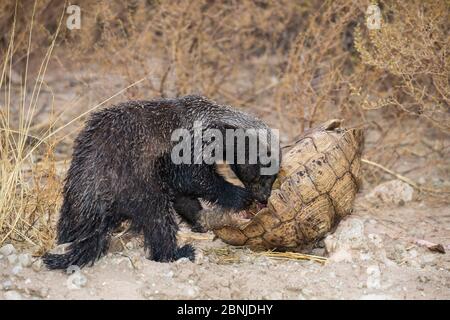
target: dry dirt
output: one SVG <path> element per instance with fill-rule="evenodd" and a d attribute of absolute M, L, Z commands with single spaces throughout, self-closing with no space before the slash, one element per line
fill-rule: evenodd
<path fill-rule="evenodd" d="M 110 252 L 92 267 L 88 267 L 70 274 L 64 272 L 45 270 L 39 259 L 31 257 L 30 252 L 6 249 L 0 253 L 0 299 L 348 299 L 450 299 L 450 206 L 447 201 L 436 201 L 427 196 L 411 198 L 405 185 L 396 183 L 369 190 L 363 190 L 358 196 L 353 214 L 341 222 L 335 232 L 324 241 L 321 248 L 317 248 L 311 253 L 329 258 L 325 264 L 310 261 L 278 260 L 257 254 L 246 249 L 229 246 L 214 237 L 212 233 L 204 234 L 193 233 L 183 225 L 180 234 L 180 242 L 192 242 L 196 248 L 197 258 L 194 263 L 184 259 L 171 263 L 158 263 L 145 259 L 141 239 L 115 239 Z M 48 81 L 57 84 L 56 104 L 64 111 L 63 118 L 71 119 L 82 111 L 81 105 L 93 105 L 92 101 L 99 101 L 98 90 L 84 90 L 75 93 L 69 79 L 53 73 Z M 72 126 L 62 130 L 69 137 L 59 144 L 56 151 L 64 165 L 58 168 L 58 174 L 64 175 L 68 165 L 67 157 L 71 149 L 71 140 L 77 133 Z M 424 172 L 415 168 L 412 178 L 421 183 L 448 184 L 448 178 L 435 172 Z M 416 242 L 422 240 L 441 245 L 448 253 L 434 252 Z M 419 166 L 418 159 L 414 158 L 410 162 L 398 162 L 396 169 L 400 172 Z M 51 101 L 51 94 L 45 91 L 42 95 L 43 103 Z M 45 123 L 49 116 L 43 113 L 38 121 Z M 369 134 L 366 140 L 370 143 Z"/>
<path fill-rule="evenodd" d="M 11 299 L 235 299 L 450 299 L 450 207 L 446 205 L 432 205 L 417 199 L 398 204 L 386 203 L 380 198 L 372 199 L 359 195 L 355 204 L 354 213 L 341 222 L 333 235 L 327 237 L 322 248 L 314 249 L 314 254 L 328 256 L 326 264 L 311 261 L 277 260 L 256 254 L 246 249 L 232 247 L 213 239 L 213 235 L 192 233 L 184 226 L 180 233 L 180 242 L 193 241 L 197 251 L 196 263 L 183 259 L 173 263 L 158 263 L 145 259 L 139 239 L 116 238 L 109 253 L 94 265 L 70 274 L 58 271 L 46 271 L 34 257 L 28 262 L 27 256 L 19 252 L 0 256 L 0 298 Z M 415 241 L 423 240 L 442 245 L 447 253 L 433 252 Z"/>

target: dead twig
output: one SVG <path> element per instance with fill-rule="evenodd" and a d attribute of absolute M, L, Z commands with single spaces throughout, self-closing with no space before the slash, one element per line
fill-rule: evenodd
<path fill-rule="evenodd" d="M 378 163 L 365 159 L 361 159 L 362 162 L 373 166 L 379 168 L 400 180 L 410 185 L 414 188 L 420 191 L 422 191 L 434 193 L 450 193 L 450 190 L 444 190 L 421 186 L 412 180 L 389 169 Z"/>

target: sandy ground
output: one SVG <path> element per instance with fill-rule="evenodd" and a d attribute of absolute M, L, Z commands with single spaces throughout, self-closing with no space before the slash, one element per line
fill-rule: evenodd
<path fill-rule="evenodd" d="M 197 258 L 194 263 L 184 259 L 171 263 L 159 263 L 146 260 L 140 239 L 115 239 L 110 252 L 93 266 L 71 273 L 45 270 L 40 260 L 25 252 L 3 246 L 0 250 L 0 299 L 450 299 L 450 206 L 447 201 L 435 201 L 431 198 L 391 199 L 397 192 L 388 188 L 369 201 L 368 196 L 372 190 L 362 191 L 358 196 L 353 214 L 342 221 L 334 233 L 326 238 L 323 244 L 311 253 L 329 258 L 325 264 L 312 261 L 277 260 L 240 248 L 231 247 L 214 238 L 213 234 L 195 234 L 184 226 L 180 233 L 180 242 L 192 242 L 196 248 Z M 74 88 L 66 72 L 60 75 L 53 73 L 47 81 L 55 84 L 55 105 L 64 112 L 63 118 L 70 119 L 81 112 L 80 105 L 90 106 L 103 100 L 99 96 L 103 91 L 78 87 Z M 441 183 L 448 182 L 445 176 L 414 169 L 412 178 L 426 184 L 433 179 Z M 423 240 L 442 245 L 447 253 L 437 253 L 419 244 L 416 240 Z M 70 152 L 71 142 L 58 145 L 57 151 L 65 160 Z M 41 95 L 43 104 L 52 102 L 52 93 L 44 91 Z M 419 159 L 413 158 L 411 162 L 404 165 L 406 169 L 417 168 Z M 71 126 L 62 132 L 73 138 L 77 132 Z M 37 119 L 44 123 L 49 119 L 44 111 Z M 435 154 L 427 149 L 424 154 Z M 370 142 L 369 134 L 366 140 Z"/>
<path fill-rule="evenodd" d="M 193 242 L 197 251 L 197 258 L 194 263 L 184 259 L 171 263 L 158 263 L 145 259 L 139 239 L 115 239 L 110 252 L 92 267 L 88 267 L 70 274 L 59 271 L 49 271 L 42 267 L 40 260 L 20 252 L 8 252 L 9 245 L 0 257 L 0 297 L 6 299 L 323 299 L 450 299 L 450 209 L 449 205 L 429 204 L 415 200 L 397 205 L 377 199 L 368 206 L 367 197 L 359 196 L 355 204 L 354 213 L 341 222 L 334 234 L 327 237 L 322 247 L 314 250 L 314 254 L 327 256 L 328 260 L 323 264 L 313 261 L 279 260 L 256 254 L 246 249 L 232 247 L 213 239 L 213 235 L 192 233 L 184 226 L 180 233 L 180 242 Z M 443 245 L 446 254 L 435 252 L 420 244 L 416 240 L 424 240 Z"/>

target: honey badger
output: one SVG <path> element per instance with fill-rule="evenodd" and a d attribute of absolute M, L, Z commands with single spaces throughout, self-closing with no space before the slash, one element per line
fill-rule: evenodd
<path fill-rule="evenodd" d="M 274 156 L 276 169 L 273 174 L 261 175 L 264 165 L 258 159 L 257 163 L 235 163 L 229 166 L 246 187 L 239 187 L 228 182 L 217 173 L 215 163 L 187 163 L 175 164 L 172 158 L 172 151 L 176 143 L 171 138 L 175 129 L 183 128 L 193 133 L 194 122 L 201 121 L 205 127 L 216 129 L 226 134 L 227 129 L 263 129 L 272 132 L 262 121 L 250 115 L 216 103 L 200 96 L 187 96 L 182 98 L 147 101 L 130 101 L 93 113 L 75 141 L 71 164 L 68 171 L 63 192 L 64 198 L 57 226 L 57 244 L 70 243 L 65 254 L 44 254 L 44 261 L 49 269 L 64 269 L 72 265 L 82 266 L 91 265 L 107 251 L 111 234 L 123 221 L 130 220 L 132 231 L 144 234 L 144 245 L 149 259 L 162 262 L 172 261 L 184 257 L 194 260 L 194 248 L 189 245 L 178 247 L 176 241 L 177 225 L 175 215 L 177 211 L 198 230 L 202 229 L 197 220 L 201 207 L 199 198 L 214 203 L 217 207 L 237 212 L 248 207 L 253 200 L 266 202 L 278 172 L 280 158 Z"/>

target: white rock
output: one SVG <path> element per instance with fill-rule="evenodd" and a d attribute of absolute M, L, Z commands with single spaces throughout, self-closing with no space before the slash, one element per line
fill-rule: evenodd
<path fill-rule="evenodd" d="M 7 257 L 8 261 L 11 265 L 16 263 L 18 259 L 18 258 L 16 254 L 12 254 Z"/>
<path fill-rule="evenodd" d="M 6 256 L 8 256 L 16 252 L 16 251 L 13 245 L 11 244 L 6 244 L 0 248 L 0 254 Z"/>
<path fill-rule="evenodd" d="M 74 290 L 79 289 L 87 284 L 87 278 L 80 272 L 75 272 L 71 275 L 70 275 L 66 281 L 66 286 L 69 288 L 67 289 Z"/>
<path fill-rule="evenodd" d="M 194 298 L 198 295 L 199 291 L 199 288 L 195 286 L 188 286 L 184 291 L 185 295 L 190 298 Z"/>
<path fill-rule="evenodd" d="M 32 259 L 30 254 L 26 253 L 25 254 L 21 254 L 18 256 L 18 260 L 21 265 L 26 268 L 31 266 L 32 262 Z"/>
<path fill-rule="evenodd" d="M 4 296 L 6 300 L 22 300 L 22 298 L 21 294 L 16 291 L 12 290 L 4 293 Z"/>
<path fill-rule="evenodd" d="M 381 286 L 381 272 L 378 266 L 376 265 L 372 265 L 367 268 L 366 272 L 368 276 L 366 284 L 368 289 L 379 289 Z"/>
<path fill-rule="evenodd" d="M 190 258 L 183 257 L 179 259 L 174 263 L 179 264 L 185 264 L 191 262 L 189 259 Z"/>
<path fill-rule="evenodd" d="M 330 262 L 351 262 L 353 261 L 352 254 L 349 248 L 341 247 L 331 254 L 328 260 Z"/>
<path fill-rule="evenodd" d="M 47 298 L 49 294 L 49 288 L 43 287 L 45 288 L 41 288 L 39 291 L 39 296 L 42 298 Z"/>
<path fill-rule="evenodd" d="M 409 254 L 410 258 L 417 258 L 418 254 L 417 250 L 413 249 L 409 251 Z"/>
<path fill-rule="evenodd" d="M 4 281 L 1 285 L 2 289 L 5 290 L 10 290 L 13 286 L 13 285 L 12 281 L 8 280 Z"/>
<path fill-rule="evenodd" d="M 377 186 L 365 197 L 368 201 L 376 203 L 380 202 L 390 204 L 400 205 L 404 204 L 413 200 L 414 193 L 414 189 L 408 184 L 398 179 L 385 182 Z"/>
<path fill-rule="evenodd" d="M 352 219 L 347 219 L 342 223 L 340 232 L 338 234 L 338 241 L 347 241 L 352 242 L 356 241 L 356 242 L 360 241 L 365 238 L 364 237 L 364 225 L 362 221 L 358 219 L 354 218 L 350 218 Z"/>
<path fill-rule="evenodd" d="M 366 247 L 366 241 L 364 233 L 364 223 L 359 219 L 350 217 L 343 220 L 338 226 L 334 234 L 327 236 L 324 241 L 326 249 L 329 254 L 336 252 L 341 248 L 346 250 L 351 249 L 358 249 Z"/>
<path fill-rule="evenodd" d="M 23 268 L 20 264 L 18 265 L 17 265 L 14 267 L 13 268 L 11 272 L 13 275 L 17 275 L 22 272 Z"/>
<path fill-rule="evenodd" d="M 34 261 L 31 266 L 34 271 L 37 272 L 41 271 L 42 269 L 42 267 L 43 263 L 41 259 L 38 259 Z"/>

